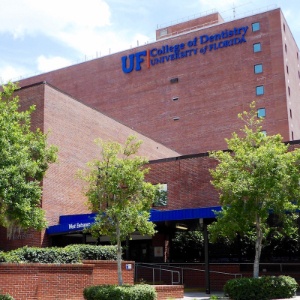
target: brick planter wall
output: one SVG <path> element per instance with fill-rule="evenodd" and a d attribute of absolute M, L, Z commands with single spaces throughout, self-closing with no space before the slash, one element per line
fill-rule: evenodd
<path fill-rule="evenodd" d="M 18 300 L 83 300 L 83 290 L 86 286 L 101 284 L 117 284 L 117 263 L 114 261 L 86 261 L 82 264 L 18 264 L 0 263 L 0 293 L 8 293 Z M 123 261 L 123 277 L 124 283 L 133 284 L 134 278 L 134 262 L 129 262 Z M 132 264 L 132 270 L 126 270 L 126 264 Z"/>
<path fill-rule="evenodd" d="M 115 261 L 92 261 L 94 260 L 88 261 L 87 260 L 83 262 L 86 265 L 92 265 L 93 267 L 93 280 L 92 284 L 94 285 L 105 284 L 114 284 L 118 283 L 117 272 L 117 265 Z M 124 261 L 126 262 L 122 262 L 122 272 L 123 282 L 126 284 L 134 284 L 134 262 L 130 261 Z M 126 265 L 131 266 L 131 270 L 126 270 Z"/>
<path fill-rule="evenodd" d="M 184 297 L 184 287 L 181 285 L 156 285 L 155 287 L 157 294 L 157 299 L 159 300 L 176 299 L 174 298 L 179 299 Z"/>

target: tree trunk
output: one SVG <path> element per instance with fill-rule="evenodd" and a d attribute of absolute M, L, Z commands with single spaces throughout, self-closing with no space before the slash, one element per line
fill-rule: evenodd
<path fill-rule="evenodd" d="M 255 252 L 255 256 L 253 268 L 253 276 L 254 278 L 258 278 L 259 276 L 259 268 L 260 260 L 262 245 L 263 236 L 260 221 L 260 219 L 257 215 L 256 222 L 256 233 Z"/>
<path fill-rule="evenodd" d="M 118 285 L 123 285 L 122 272 L 122 249 L 121 245 L 120 228 L 119 223 L 118 221 L 116 226 L 117 244 L 117 260 L 118 278 Z"/>

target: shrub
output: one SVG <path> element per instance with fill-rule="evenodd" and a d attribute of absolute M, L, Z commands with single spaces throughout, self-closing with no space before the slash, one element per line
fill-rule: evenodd
<path fill-rule="evenodd" d="M 121 286 L 113 285 L 105 285 L 93 286 L 85 288 L 83 293 L 84 299 L 89 300 L 112 300 L 110 299 L 119 300 L 153 300 L 157 299 L 156 291 L 153 286 L 147 285 L 141 284 L 143 285 L 125 285 Z"/>
<path fill-rule="evenodd" d="M 84 245 L 71 245 L 64 248 L 69 249 L 75 249 L 79 252 L 81 261 L 82 260 L 116 260 L 117 258 L 117 250 L 116 246 L 100 246 L 86 245 L 82 244 Z"/>
<path fill-rule="evenodd" d="M 297 282 L 292 278 L 288 276 L 281 276 L 277 277 L 273 276 L 265 276 L 258 278 L 242 278 L 229 280 L 224 287 L 224 293 L 234 300 L 264 300 L 284 298 L 290 298 L 294 296 L 298 286 Z"/>
<path fill-rule="evenodd" d="M 80 257 L 79 253 L 72 249 L 58 248 L 54 247 L 48 248 L 24 247 L 8 252 L 7 260 L 10 262 L 15 262 L 38 263 L 76 263 L 80 261 Z"/>
<path fill-rule="evenodd" d="M 83 245 L 71 245 L 63 248 L 53 247 L 46 248 L 28 247 L 26 246 L 18 249 L 7 252 L 0 252 L 0 262 L 11 262 L 38 263 L 78 263 L 84 260 L 116 260 L 116 246 L 105 246 Z"/>
<path fill-rule="evenodd" d="M 8 294 L 2 295 L 4 294 L 0 294 L 0 300 L 14 300 L 14 298 Z"/>

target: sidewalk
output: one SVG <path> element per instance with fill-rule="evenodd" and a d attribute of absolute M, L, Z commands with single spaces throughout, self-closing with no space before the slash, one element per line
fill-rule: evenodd
<path fill-rule="evenodd" d="M 224 293 L 220 292 L 211 292 L 211 294 L 207 294 L 204 292 L 185 292 L 184 294 L 184 298 L 182 299 L 191 300 L 197 299 L 205 300 L 210 299 L 210 296 L 215 295 L 219 297 L 223 297 L 224 295 Z M 224 299 L 226 299 L 225 297 Z"/>
<path fill-rule="evenodd" d="M 183 300 L 209 300 L 211 295 L 212 296 L 214 295 L 222 298 L 219 299 L 228 299 L 230 298 L 224 297 L 224 293 L 220 292 L 212 292 L 209 295 L 204 292 L 186 292 L 185 291 Z M 297 296 L 296 296 L 292 298 L 289 298 L 286 300 L 300 300 L 300 294 L 297 293 Z M 285 300 L 287 299 L 275 299 L 278 300 Z M 182 299 L 177 299 L 180 300 Z"/>

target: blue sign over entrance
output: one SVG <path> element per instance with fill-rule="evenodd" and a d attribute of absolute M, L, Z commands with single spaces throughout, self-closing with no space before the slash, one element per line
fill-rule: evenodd
<path fill-rule="evenodd" d="M 213 206 L 215 207 L 191 208 L 187 208 L 183 209 L 162 211 L 158 210 L 151 209 L 150 214 L 150 221 L 155 222 L 176 221 L 192 219 L 209 218 L 215 218 L 215 212 L 221 210 L 221 206 Z M 83 230 L 91 226 L 95 219 L 96 214 L 83 214 L 79 215 L 72 215 L 60 216 L 60 225 L 49 226 L 46 231 L 49 235 L 69 233 Z"/>

